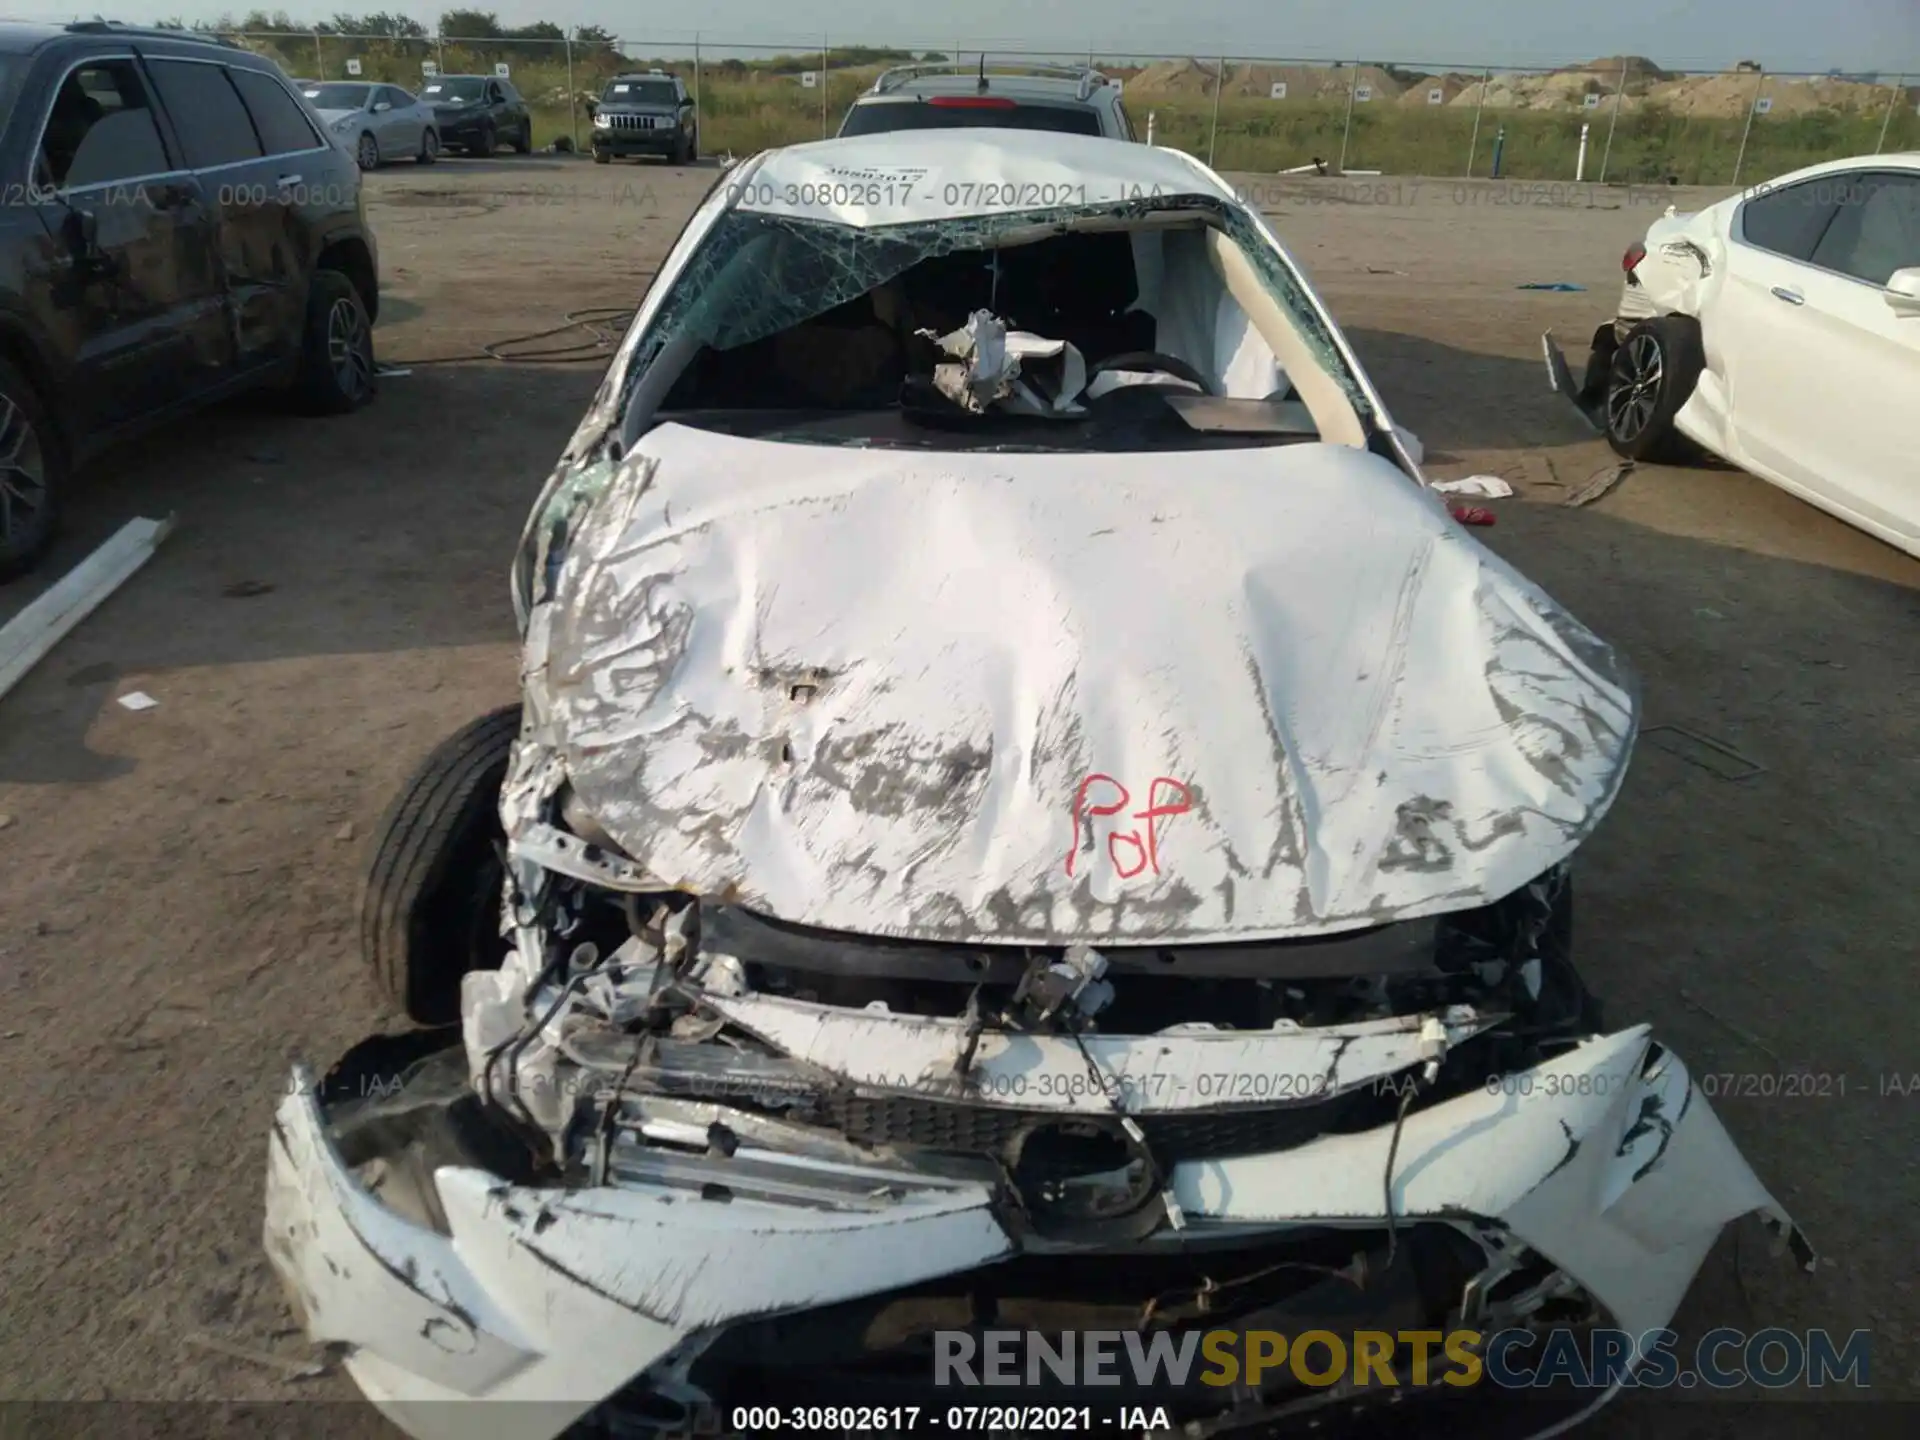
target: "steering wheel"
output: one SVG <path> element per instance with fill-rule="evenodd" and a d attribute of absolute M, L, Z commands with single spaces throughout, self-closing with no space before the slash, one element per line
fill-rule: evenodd
<path fill-rule="evenodd" d="M 1100 373 L 1116 370 L 1147 372 L 1157 371 L 1169 374 L 1198 386 L 1202 394 L 1213 395 L 1212 386 L 1196 368 L 1180 358 L 1160 352 L 1138 351 L 1109 356 L 1088 367 L 1087 380 L 1089 386 Z"/>

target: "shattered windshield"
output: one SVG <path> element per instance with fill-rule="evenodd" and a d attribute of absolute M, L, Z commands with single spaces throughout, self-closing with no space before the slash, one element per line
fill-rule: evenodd
<path fill-rule="evenodd" d="M 1250 259 L 1266 288 L 1296 325 L 1315 356 L 1361 410 L 1367 406 L 1358 381 L 1340 355 L 1332 334 L 1291 270 L 1243 211 L 1200 196 L 1156 196 L 1121 204 L 1006 212 L 888 226 L 865 227 L 742 210 L 726 213 L 675 280 L 634 353 L 622 381 L 622 408 L 649 364 L 669 343 L 686 338 L 718 353 L 737 350 L 840 309 L 931 260 L 967 252 L 982 252 L 981 267 L 996 266 L 999 247 L 1070 231 L 1089 222 L 1106 222 L 1124 239 L 1126 222 L 1184 210 L 1222 229 Z"/>
<path fill-rule="evenodd" d="M 1206 257 L 1209 236 L 1223 235 L 1247 258 L 1260 286 L 1356 416 L 1373 414 L 1361 383 L 1299 279 L 1248 213 L 1210 198 L 1177 194 L 1085 207 L 1019 211 L 872 227 L 744 210 L 724 212 L 664 293 L 617 377 L 606 432 L 626 452 L 664 411 L 684 423 L 791 443 L 1122 452 L 1296 442 L 1318 438 L 1318 424 L 1238 307 L 1217 303 L 1225 293 Z M 550 586 L 575 520 L 612 482 L 622 466 L 571 464 L 556 471 L 529 519 L 515 567 L 515 598 L 521 619 Z M 1054 380 L 1022 414 L 1003 414 L 1004 389 L 972 357 L 1009 348 Z M 862 365 L 861 330 L 870 332 L 884 309 L 929 361 L 923 375 Z M 1137 405 L 1124 384 L 1096 397 L 1093 372 L 1120 362 L 1148 372 Z M 1182 392 L 1178 350 L 1197 357 L 1190 370 L 1237 373 L 1214 394 Z M 775 395 L 782 381 L 805 389 L 838 380 L 850 382 L 832 401 Z M 1140 257 L 1158 253 L 1165 276 L 1141 275 Z M 1095 409 L 1130 412 L 1103 428 Z M 1142 287 L 1157 290 L 1158 317 L 1148 312 Z M 1218 321 L 1227 309 L 1240 317 L 1237 332 Z M 1089 415 L 1067 414 L 1078 395 Z M 928 381 L 914 402 L 912 380 Z"/>

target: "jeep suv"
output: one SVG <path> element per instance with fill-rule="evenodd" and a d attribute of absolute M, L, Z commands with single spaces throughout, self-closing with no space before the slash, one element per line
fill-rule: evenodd
<path fill-rule="evenodd" d="M 275 62 L 213 39 L 87 21 L 66 26 L 0 23 L 0 178 L 10 202 L 0 208 L 0 580 L 29 568 L 49 543 L 70 472 L 111 442 L 238 391 L 285 386 L 310 412 L 341 413 L 365 405 L 376 391 L 371 327 L 379 306 L 377 252 L 363 212 L 360 172 L 351 154 L 328 139 Z"/>
<path fill-rule="evenodd" d="M 896 130 L 971 126 L 1063 132 L 1131 141 L 1137 138 L 1121 99 L 1121 84 L 1090 68 L 1032 65 L 999 65 L 989 70 L 984 59 L 975 71 L 945 64 L 906 65 L 885 71 L 849 109 L 837 134 L 855 136 Z"/>
<path fill-rule="evenodd" d="M 595 163 L 608 164 L 615 158 L 655 155 L 674 164 L 688 164 L 698 158 L 698 132 L 694 104 L 681 79 L 657 70 L 645 73 L 616 76 L 609 81 L 593 110 L 592 152 Z"/>

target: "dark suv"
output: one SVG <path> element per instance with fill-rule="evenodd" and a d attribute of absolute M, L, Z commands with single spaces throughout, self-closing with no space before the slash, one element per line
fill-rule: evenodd
<path fill-rule="evenodd" d="M 441 144 L 473 156 L 492 156 L 502 143 L 524 155 L 533 149 L 531 113 L 523 98 L 505 78 L 480 75 L 438 75 L 424 81 L 419 97 L 434 109 Z"/>
<path fill-rule="evenodd" d="M 274 62 L 210 39 L 89 22 L 63 27 L 0 23 L 0 396 L 0 580 L 28 568 L 50 540 L 69 472 L 104 446 L 160 420 L 245 389 L 288 386 L 305 409 L 321 413 L 351 412 L 372 398 L 376 382 L 370 329 L 378 307 L 377 254 L 363 211 L 360 172 L 351 154 L 330 141 Z"/>
<path fill-rule="evenodd" d="M 694 104 L 682 80 L 660 71 L 616 76 L 606 86 L 593 111 L 592 152 L 596 163 L 606 164 L 615 158 L 656 156 L 676 164 L 688 164 L 698 158 L 698 130 Z"/>

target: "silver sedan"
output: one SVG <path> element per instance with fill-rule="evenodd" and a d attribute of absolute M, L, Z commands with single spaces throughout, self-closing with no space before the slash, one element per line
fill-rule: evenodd
<path fill-rule="evenodd" d="M 410 157 L 429 164 L 439 157 L 439 137 L 432 108 L 399 86 L 369 82 L 321 82 L 302 86 L 302 92 L 334 137 L 352 149 L 362 170 L 371 170 L 387 160 Z"/>

